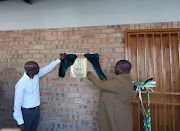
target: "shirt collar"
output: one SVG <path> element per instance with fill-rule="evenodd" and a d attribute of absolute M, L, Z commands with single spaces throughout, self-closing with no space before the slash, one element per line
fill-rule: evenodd
<path fill-rule="evenodd" d="M 25 80 L 27 80 L 31 79 L 26 73 L 25 71 L 23 75 L 23 76 Z"/>

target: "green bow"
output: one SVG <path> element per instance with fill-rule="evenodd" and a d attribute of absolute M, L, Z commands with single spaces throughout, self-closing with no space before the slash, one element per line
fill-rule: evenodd
<path fill-rule="evenodd" d="M 153 78 L 151 78 L 144 82 L 138 82 L 140 83 L 134 82 L 132 83 L 137 87 L 136 90 L 135 95 L 139 94 L 139 97 L 140 101 L 143 114 L 144 118 L 143 123 L 144 121 L 144 125 L 145 131 L 151 131 L 151 117 L 150 102 L 149 95 L 149 91 L 150 89 L 153 93 L 153 90 L 150 88 L 145 86 L 153 80 Z M 147 93 L 147 112 L 145 109 L 142 101 L 141 88 L 142 90 L 145 89 Z"/>

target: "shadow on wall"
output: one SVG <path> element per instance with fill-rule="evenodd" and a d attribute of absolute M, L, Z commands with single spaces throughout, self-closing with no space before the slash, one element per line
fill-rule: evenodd
<path fill-rule="evenodd" d="M 14 2 L 25 2 L 29 4 L 35 3 L 34 0 L 17 0 Z M 7 2 L 9 0 L 0 0 L 0 2 L 6 1 Z"/>
<path fill-rule="evenodd" d="M 25 1 L 27 3 L 32 4 L 33 0 L 22 0 Z"/>

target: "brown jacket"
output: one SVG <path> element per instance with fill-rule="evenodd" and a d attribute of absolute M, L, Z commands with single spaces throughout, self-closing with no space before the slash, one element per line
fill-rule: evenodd
<path fill-rule="evenodd" d="M 0 129 L 0 131 L 21 131 L 21 129 L 19 128 L 2 128 L 4 129 Z"/>
<path fill-rule="evenodd" d="M 99 122 L 99 127 L 100 131 L 132 131 L 133 129 L 132 113 L 131 111 L 130 104 L 130 100 L 133 93 L 133 86 L 131 76 L 128 74 L 122 74 L 119 76 L 114 76 L 113 78 L 106 81 L 104 81 L 97 79 L 93 74 L 89 74 L 91 75 L 88 75 L 88 79 L 97 87 L 103 90 L 103 91 L 99 100 L 98 110 Z"/>

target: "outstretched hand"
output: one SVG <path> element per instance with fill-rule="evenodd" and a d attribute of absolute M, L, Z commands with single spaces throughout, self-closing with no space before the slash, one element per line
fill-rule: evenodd
<path fill-rule="evenodd" d="M 106 81 L 107 79 L 101 75 L 101 80 Z"/>
<path fill-rule="evenodd" d="M 87 73 L 87 77 L 89 74 L 92 74 L 91 71 L 88 71 Z"/>
<path fill-rule="evenodd" d="M 60 60 L 62 60 L 66 58 L 66 53 L 65 53 L 60 56 Z"/>

